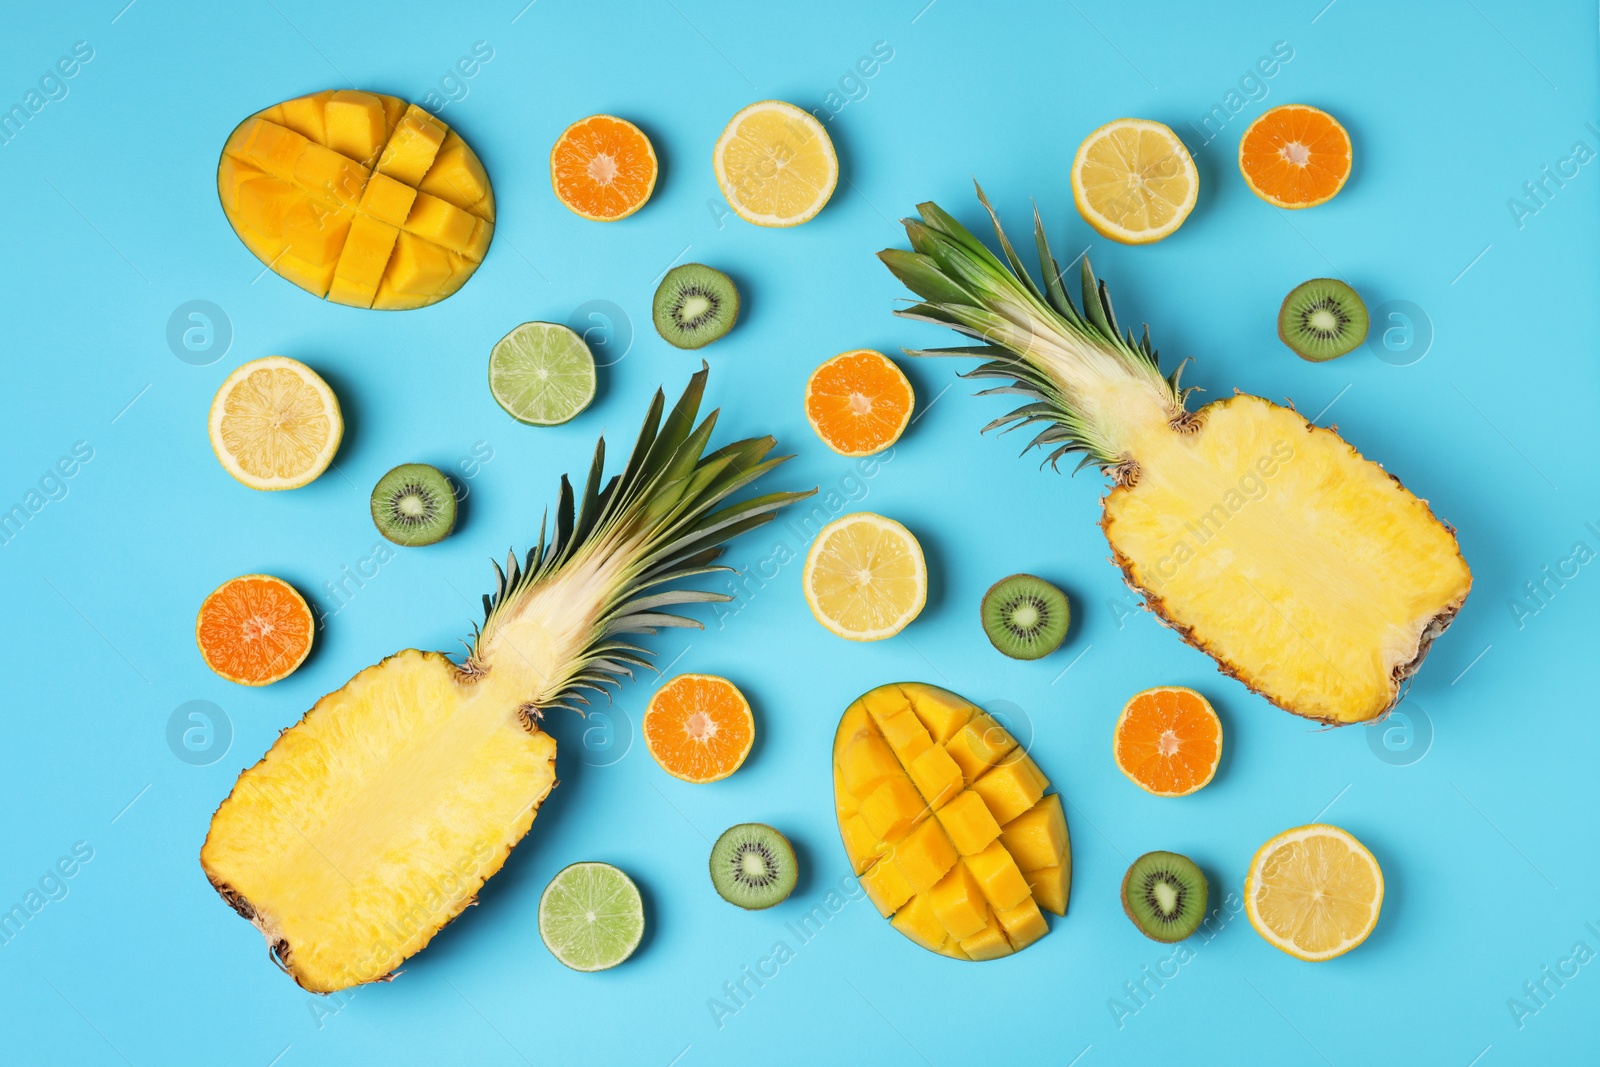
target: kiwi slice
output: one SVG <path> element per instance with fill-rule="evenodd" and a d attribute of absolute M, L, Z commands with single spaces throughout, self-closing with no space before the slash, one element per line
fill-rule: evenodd
<path fill-rule="evenodd" d="M 381 478 L 372 492 L 370 504 L 372 518 L 379 532 L 390 541 L 405 546 L 421 546 L 436 543 L 452 532 L 456 520 L 457 504 L 453 486 L 443 473 L 431 465 L 413 463 L 396 466 Z"/>
<path fill-rule="evenodd" d="M 1152 851 L 1141 856 L 1129 867 L 1122 884 L 1121 894 L 1124 910 L 1135 926 L 1149 938 L 1162 942 L 1177 942 L 1192 935 L 1205 917 L 1208 903 L 1208 882 L 1194 861 L 1182 855 L 1164 851 Z"/>
<path fill-rule="evenodd" d="M 1367 335 L 1369 324 L 1368 311 L 1356 291 L 1344 282 L 1335 279 L 1317 278 L 1303 283 L 1291 291 L 1284 300 L 1278 316 L 1278 332 L 1281 340 L 1302 359 L 1315 362 L 1327 361 L 1349 353 L 1362 344 Z"/>
<path fill-rule="evenodd" d="M 735 324 L 740 306 L 738 291 L 730 276 L 702 264 L 693 263 L 676 266 L 667 272 L 655 293 L 652 312 L 654 324 L 659 334 L 669 343 L 682 349 L 697 349 L 725 335 Z"/>
<path fill-rule="evenodd" d="M 1066 637 L 1070 621 L 1069 599 L 1059 588 L 1033 575 L 1016 574 L 998 581 L 984 595 L 981 606 L 982 625 L 986 635 L 996 649 L 1011 658 L 1030 660 L 1040 658 L 1058 649 Z"/>
<path fill-rule="evenodd" d="M 710 874 L 715 889 L 726 901 L 746 909 L 763 909 L 778 904 L 789 896 L 797 881 L 797 860 L 790 842 L 779 832 L 770 826 L 758 823 L 747 823 L 733 826 L 723 833 L 713 847 L 710 858 Z"/>

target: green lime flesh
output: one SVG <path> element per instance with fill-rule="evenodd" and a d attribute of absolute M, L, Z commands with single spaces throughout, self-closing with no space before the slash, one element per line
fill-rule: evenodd
<path fill-rule="evenodd" d="M 494 346 L 489 363 L 489 384 L 495 400 L 511 416 L 524 423 L 534 425 L 556 425 L 569 421 L 588 406 L 596 392 L 596 371 L 593 356 L 580 336 L 564 325 L 532 321 L 516 327 Z"/>
<path fill-rule="evenodd" d="M 539 906 L 539 926 L 542 939 L 556 959 L 573 970 L 590 972 L 608 969 L 625 961 L 640 944 L 645 926 L 642 899 L 636 884 L 619 868 L 599 862 L 579 862 L 566 867 L 555 876 L 543 892 Z"/>

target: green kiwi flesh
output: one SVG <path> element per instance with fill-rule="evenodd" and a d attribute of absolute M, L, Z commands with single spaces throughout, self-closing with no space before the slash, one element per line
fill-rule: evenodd
<path fill-rule="evenodd" d="M 1208 904 L 1208 883 L 1203 873 L 1189 858 L 1172 852 L 1154 851 L 1141 856 L 1129 867 L 1122 884 L 1121 894 L 1124 911 L 1141 933 L 1154 940 L 1168 943 L 1180 941 L 1193 934 L 1205 917 Z"/>
<path fill-rule="evenodd" d="M 795 887 L 798 873 L 796 856 L 788 840 L 774 828 L 759 822 L 734 825 L 724 832 L 713 847 L 710 858 L 710 872 L 713 885 L 723 899 L 742 908 L 753 910 L 771 907 L 786 899 Z"/>
<path fill-rule="evenodd" d="M 981 615 L 984 632 L 994 647 L 1008 657 L 1026 660 L 1038 659 L 1056 650 L 1064 642 L 1070 623 L 1070 605 L 1067 597 L 1059 588 L 1033 575 L 1015 574 L 995 583 L 984 595 L 981 606 Z"/>
<path fill-rule="evenodd" d="M 701 264 L 693 263 L 674 267 L 666 273 L 654 296 L 652 312 L 654 325 L 661 337 L 674 346 L 685 349 L 699 348 L 725 335 L 735 324 L 740 307 L 739 293 L 731 278 L 722 272 Z"/>
<path fill-rule="evenodd" d="M 453 486 L 443 473 L 430 465 L 413 463 L 396 466 L 380 479 L 372 493 L 370 504 L 372 518 L 379 532 L 392 543 L 413 547 L 436 543 L 452 532 L 456 520 L 457 504 Z"/>
<path fill-rule="evenodd" d="M 1327 361 L 1349 353 L 1362 344 L 1367 336 L 1369 321 L 1368 311 L 1356 291 L 1344 282 L 1335 279 L 1317 278 L 1303 283 L 1291 291 L 1282 303 L 1278 318 L 1278 334 L 1283 343 L 1303 359 L 1314 362 Z"/>

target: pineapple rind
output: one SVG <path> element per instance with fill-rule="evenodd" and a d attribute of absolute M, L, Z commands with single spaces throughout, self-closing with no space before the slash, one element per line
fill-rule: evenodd
<path fill-rule="evenodd" d="M 1313 426 L 1295 411 L 1243 393 L 1200 410 L 1193 433 L 1163 435 L 1166 448 L 1152 446 L 1142 455 L 1139 478 L 1108 493 L 1102 525 L 1124 577 L 1162 621 L 1218 662 L 1219 669 L 1285 710 L 1333 724 L 1370 721 L 1394 707 L 1432 642 L 1460 609 L 1472 582 L 1452 531 L 1391 475 L 1331 431 Z"/>

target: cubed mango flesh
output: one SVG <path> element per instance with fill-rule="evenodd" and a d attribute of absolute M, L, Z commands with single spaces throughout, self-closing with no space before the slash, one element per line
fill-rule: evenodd
<path fill-rule="evenodd" d="M 938 952 L 948 935 L 928 901 L 923 896 L 914 896 L 894 913 L 891 924 L 904 935 L 923 947 Z"/>
<path fill-rule="evenodd" d="M 837 766 L 846 788 L 859 799 L 865 797 L 881 782 L 891 777 L 903 774 L 900 764 L 887 744 L 877 732 L 869 726 L 863 726 L 852 741 L 836 755 Z"/>
<path fill-rule="evenodd" d="M 415 186 L 421 182 L 436 158 L 448 132 L 444 125 L 424 110 L 412 104 L 407 109 L 378 162 L 379 171 L 405 184 Z"/>
<path fill-rule="evenodd" d="M 911 778 L 930 807 L 936 809 L 944 805 L 961 791 L 963 780 L 960 770 L 943 747 L 930 744 L 929 748 L 910 762 L 909 769 Z"/>
<path fill-rule="evenodd" d="M 883 916 L 888 918 L 912 897 L 914 890 L 894 863 L 881 862 L 873 865 L 867 873 L 861 876 L 861 883 L 867 894 Z"/>
<path fill-rule="evenodd" d="M 370 176 L 358 206 L 362 213 L 393 227 L 399 227 L 406 223 L 418 193 L 416 189 L 380 173 L 375 173 Z"/>
<path fill-rule="evenodd" d="M 893 860 L 917 892 L 921 893 L 933 887 L 959 860 L 958 853 L 936 820 L 925 820 L 894 845 L 891 853 Z"/>
<path fill-rule="evenodd" d="M 990 904 L 999 911 L 1014 907 L 1030 894 L 1030 889 L 1015 861 L 1000 842 L 996 841 L 980 853 L 961 859 L 972 871 Z"/>
<path fill-rule="evenodd" d="M 961 855 L 974 855 L 988 848 L 1001 834 L 1001 829 L 981 797 L 971 790 L 966 790 L 935 813 Z"/>
<path fill-rule="evenodd" d="M 333 93 L 324 108 L 326 145 L 334 151 L 370 166 L 376 161 L 378 152 L 387 139 L 386 119 L 383 102 L 374 94 L 352 90 L 340 90 Z"/>
<path fill-rule="evenodd" d="M 873 833 L 862 816 L 858 813 L 840 819 L 841 835 L 854 872 L 859 876 L 881 855 L 885 847 L 881 837 Z"/>
<path fill-rule="evenodd" d="M 1070 849 L 1060 797 L 1043 795 L 1050 787 L 1042 772 L 999 723 L 957 695 L 919 682 L 879 686 L 847 707 L 835 735 L 832 772 L 837 816 L 846 853 L 868 896 L 904 935 L 931 950 L 958 959 L 990 959 L 1022 948 L 1046 932 L 1040 908 L 1062 912 L 1070 879 Z M 404 261 L 406 241 L 422 239 L 408 229 L 401 230 L 392 259 Z M 379 301 L 393 282 L 392 267 L 378 288 Z M 459 258 L 461 253 L 427 242 L 445 256 Z M 458 274 L 441 284 L 456 284 Z"/>
<path fill-rule="evenodd" d="M 1027 896 L 1016 907 L 996 912 L 995 915 L 1014 951 L 1019 951 L 1041 938 L 1048 932 L 1048 924 L 1033 897 Z"/>
<path fill-rule="evenodd" d="M 1033 898 L 1044 908 L 1058 915 L 1065 916 L 1070 886 L 1071 869 L 1069 860 L 1058 866 L 1026 872 L 1024 877 L 1030 888 Z"/>
<path fill-rule="evenodd" d="M 985 927 L 988 904 L 970 870 L 964 864 L 958 863 L 926 895 L 931 906 L 950 935 L 959 941 L 974 936 Z"/>
<path fill-rule="evenodd" d="M 929 685 L 918 685 L 910 695 L 913 710 L 935 741 L 943 746 L 960 728 L 966 724 L 977 709 L 972 704 L 956 694 Z"/>
<path fill-rule="evenodd" d="M 494 201 L 486 174 L 472 149 L 442 122 L 394 97 L 351 90 L 330 90 L 282 102 L 246 119 L 229 135 L 218 170 L 218 193 L 225 215 L 248 249 L 285 279 L 333 302 L 389 310 L 425 306 L 456 292 L 486 255 L 493 233 Z"/>
<path fill-rule="evenodd" d="M 960 767 L 969 785 L 1016 746 L 1016 740 L 987 713 L 978 712 L 947 742 L 946 749 Z"/>
<path fill-rule="evenodd" d="M 425 178 L 418 185 L 419 189 L 459 206 L 473 214 L 492 222 L 495 216 L 494 200 L 487 176 L 480 161 L 467 145 L 454 131 L 449 131 Z"/>
<path fill-rule="evenodd" d="M 911 710 L 907 709 L 877 720 L 877 724 L 891 749 L 902 763 L 909 765 L 918 757 L 933 747 L 932 738 Z"/>
<path fill-rule="evenodd" d="M 1067 851 L 1069 837 L 1060 794 L 1052 794 L 1041 799 L 1029 809 L 1008 822 L 1000 833 L 1002 843 L 1025 872 L 1060 865 Z"/>
<path fill-rule="evenodd" d="M 1043 793 L 1040 779 L 1030 768 L 1032 761 L 1025 756 L 1022 760 L 1012 760 L 989 770 L 972 783 L 972 790 L 980 795 L 999 824 L 1004 826 L 1034 806 Z"/>
<path fill-rule="evenodd" d="M 1014 952 L 1010 942 L 993 913 L 987 915 L 984 928 L 976 934 L 960 941 L 963 951 L 973 960 L 978 961 L 998 958 Z"/>
<path fill-rule="evenodd" d="M 928 808 L 917 789 L 906 775 L 900 773 L 879 784 L 875 790 L 861 801 L 860 814 L 873 834 L 881 840 L 892 841 L 903 836 L 926 815 Z"/>

